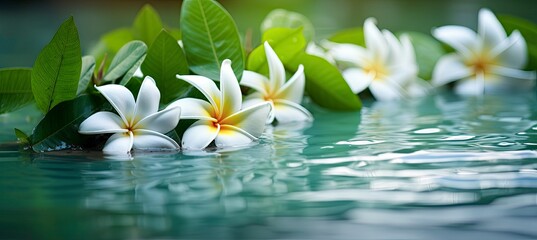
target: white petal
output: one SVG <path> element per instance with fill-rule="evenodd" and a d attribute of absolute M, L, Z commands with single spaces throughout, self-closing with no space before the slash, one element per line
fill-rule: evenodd
<path fill-rule="evenodd" d="M 240 128 L 244 130 L 256 138 L 260 136 L 264 130 L 267 119 L 271 110 L 271 103 L 265 102 L 254 106 L 244 109 L 225 119 L 221 121 L 222 125 L 231 125 Z"/>
<path fill-rule="evenodd" d="M 264 99 L 262 94 L 258 92 L 256 92 L 251 94 L 250 94 L 245 97 L 245 100 L 244 100 L 242 105 L 243 109 L 256 105 L 260 103 L 266 102 Z"/>
<path fill-rule="evenodd" d="M 275 118 L 279 123 L 283 123 L 299 121 L 312 121 L 313 119 L 311 113 L 300 105 L 293 102 L 285 101 L 276 101 L 274 104 L 274 108 Z"/>
<path fill-rule="evenodd" d="M 103 112 L 98 112 L 92 115 L 85 120 L 81 123 L 79 129 L 79 133 L 84 134 L 94 134 L 115 133 L 128 132 L 128 130 L 124 128 L 124 123 L 120 117 L 116 113 L 101 111 Z"/>
<path fill-rule="evenodd" d="M 353 44 L 345 44 L 329 43 L 325 43 L 329 48 L 329 54 L 338 61 L 348 62 L 355 66 L 363 66 L 366 64 L 368 56 L 366 49 L 357 45 Z"/>
<path fill-rule="evenodd" d="M 183 135 L 182 142 L 182 147 L 185 149 L 200 150 L 206 147 L 215 139 L 219 132 L 221 126 L 217 125 L 215 126 L 212 121 L 202 120 L 197 121 L 188 128 Z"/>
<path fill-rule="evenodd" d="M 461 95 L 472 96 L 483 95 L 484 91 L 484 87 L 483 80 L 481 80 L 477 78 L 468 78 L 470 79 L 465 79 L 461 81 L 457 82 L 457 83 L 455 87 L 455 91 L 456 93 Z M 478 74 L 478 75 L 482 77 L 482 74 Z"/>
<path fill-rule="evenodd" d="M 472 73 L 471 69 L 466 66 L 462 61 L 458 55 L 454 54 L 449 54 L 439 59 L 433 71 L 432 82 L 434 86 L 441 86 L 453 81 L 467 77 L 471 75 Z"/>
<path fill-rule="evenodd" d="M 518 30 L 515 30 L 510 36 L 507 40 L 503 41 L 501 45 L 496 47 L 493 51 L 499 53 L 497 58 L 500 64 L 506 67 L 515 68 L 522 68 L 526 65 L 527 61 L 527 46 L 525 41 L 523 37 Z"/>
<path fill-rule="evenodd" d="M 390 51 L 389 52 L 389 56 L 386 60 L 388 65 L 395 64 L 399 64 L 404 56 L 403 48 L 401 44 L 397 38 L 394 34 L 387 30 L 382 30 L 382 33 L 385 39 Z"/>
<path fill-rule="evenodd" d="M 221 93 L 214 81 L 208 78 L 203 76 L 193 75 L 176 75 L 177 78 L 183 80 L 187 82 L 193 86 L 201 92 L 213 106 L 214 109 L 218 111 L 220 109 L 220 105 Z"/>
<path fill-rule="evenodd" d="M 164 134 L 148 130 L 134 130 L 133 147 L 135 149 L 144 149 L 148 150 L 153 149 L 178 149 L 179 145 L 172 139 Z"/>
<path fill-rule="evenodd" d="M 377 59 L 384 61 L 388 56 L 388 50 L 387 43 L 383 35 L 375 24 L 375 20 L 372 18 L 367 18 L 364 23 L 364 36 L 367 49 L 372 52 L 373 56 Z"/>
<path fill-rule="evenodd" d="M 432 85 L 428 82 L 422 79 L 417 78 L 412 81 L 408 84 L 406 88 L 408 96 L 411 97 L 422 97 L 428 94 L 432 88 Z"/>
<path fill-rule="evenodd" d="M 267 94 L 269 81 L 266 77 L 258 73 L 250 71 L 244 71 L 241 80 L 240 85 L 242 85 L 253 89 L 263 94 Z"/>
<path fill-rule="evenodd" d="M 168 108 L 162 111 L 157 112 L 139 121 L 133 128 L 137 130 L 140 129 L 145 129 L 155 131 L 161 133 L 167 133 L 174 129 L 177 125 L 179 121 L 181 113 L 181 107 L 174 107 L 172 108 Z"/>
<path fill-rule="evenodd" d="M 242 95 L 238 81 L 231 67 L 231 62 L 228 58 L 222 62 L 220 77 L 220 81 L 221 101 L 220 110 L 221 116 L 227 116 L 233 114 L 241 109 L 242 101 Z"/>
<path fill-rule="evenodd" d="M 478 33 L 483 39 L 485 46 L 489 48 L 493 48 L 502 42 L 507 36 L 505 31 L 500 23 L 494 14 L 488 9 L 482 9 L 479 11 L 478 28 Z"/>
<path fill-rule="evenodd" d="M 308 54 L 320 57 L 326 60 L 330 63 L 334 65 L 335 65 L 335 61 L 333 57 L 324 49 L 319 46 L 312 41 L 310 42 L 309 42 L 306 48 L 305 52 Z"/>
<path fill-rule="evenodd" d="M 215 143 L 217 147 L 232 147 L 243 146 L 248 144 L 254 141 L 255 139 L 247 133 L 244 132 L 239 129 L 229 126 L 223 125 L 218 135 L 215 139 Z"/>
<path fill-rule="evenodd" d="M 465 58 L 469 58 L 473 55 L 473 51 L 476 51 L 477 45 L 478 40 L 477 35 L 474 31 L 466 27 L 460 26 L 445 26 L 434 29 L 432 33 L 434 37 L 443 42 L 449 45 L 464 56 Z"/>
<path fill-rule="evenodd" d="M 525 80 L 534 80 L 536 79 L 536 75 L 535 71 L 524 71 L 522 70 L 505 67 L 499 66 L 490 66 L 490 71 L 495 74 L 506 77 Z"/>
<path fill-rule="evenodd" d="M 126 87 L 120 85 L 112 84 L 101 86 L 96 86 L 96 88 L 108 101 L 121 117 L 125 123 L 129 123 L 128 119 L 131 119 L 134 114 L 135 104 L 134 96 L 132 94 Z"/>
<path fill-rule="evenodd" d="M 158 110 L 160 98 L 160 94 L 159 90 L 156 85 L 155 81 L 150 76 L 146 76 L 141 85 L 137 98 L 135 108 L 135 112 L 134 116 L 138 121 L 148 116 L 157 112 Z M 130 123 L 134 125 L 134 122 Z"/>
<path fill-rule="evenodd" d="M 285 81 L 285 71 L 284 67 L 282 63 L 277 55 L 271 47 L 268 42 L 264 42 L 264 47 L 268 64 L 269 68 L 270 82 L 271 86 L 271 90 L 280 88 L 284 83 Z"/>
<path fill-rule="evenodd" d="M 182 98 L 171 103 L 166 109 L 178 107 L 182 108 L 181 109 L 181 119 L 198 119 L 213 120 L 216 115 L 215 110 L 211 104 L 206 101 L 200 99 L 190 98 Z"/>
<path fill-rule="evenodd" d="M 133 76 L 134 77 L 143 78 L 144 76 L 143 71 L 142 73 L 141 67 L 138 67 L 135 72 Z"/>
<path fill-rule="evenodd" d="M 369 86 L 373 80 L 373 76 L 364 72 L 362 69 L 354 68 L 350 68 L 343 71 L 342 74 L 345 80 L 353 92 L 354 93 L 356 94 L 361 92 Z"/>
<path fill-rule="evenodd" d="M 411 65 L 415 67 L 415 70 L 417 74 L 418 69 L 416 61 L 415 52 L 414 47 L 411 41 L 409 36 L 406 34 L 402 34 L 400 38 L 401 45 L 403 49 L 403 55 L 404 61 L 408 63 L 409 67 Z"/>
<path fill-rule="evenodd" d="M 389 101 L 402 98 L 402 94 L 397 86 L 390 84 L 385 81 L 373 81 L 369 87 L 370 90 L 373 95 L 377 100 L 382 101 Z"/>
<path fill-rule="evenodd" d="M 291 101 L 300 104 L 302 100 L 304 93 L 305 83 L 304 68 L 302 64 L 300 64 L 297 70 L 294 75 L 290 78 L 276 94 L 275 99 L 282 99 Z"/>
<path fill-rule="evenodd" d="M 130 151 L 133 145 L 133 137 L 132 132 L 128 132 L 130 133 L 116 133 L 111 136 L 106 142 L 102 151 L 106 154 L 128 154 Z"/>

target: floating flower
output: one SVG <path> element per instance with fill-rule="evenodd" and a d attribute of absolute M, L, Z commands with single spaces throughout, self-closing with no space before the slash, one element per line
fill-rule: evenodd
<path fill-rule="evenodd" d="M 264 46 L 269 69 L 270 79 L 260 74 L 250 71 L 244 71 L 243 76 L 241 81 L 241 85 L 249 87 L 257 91 L 245 97 L 244 106 L 250 106 L 264 102 L 270 103 L 273 107 L 269 117 L 266 123 L 272 123 L 275 118 L 280 123 L 296 121 L 311 121 L 313 118 L 310 112 L 300 105 L 303 97 L 305 84 L 304 69 L 302 65 L 299 65 L 298 69 L 292 77 L 286 83 L 285 78 L 285 70 L 282 63 L 267 41 Z"/>
<path fill-rule="evenodd" d="M 380 31 L 375 24 L 375 20 L 369 17 L 364 23 L 365 48 L 354 44 L 342 44 L 326 42 L 324 45 L 329 49 L 329 55 L 333 57 L 339 64 L 345 67 L 342 73 L 345 79 L 354 93 L 358 93 L 368 88 L 377 100 L 390 100 L 421 95 L 427 92 L 427 83 L 417 77 L 418 68 L 416 63 L 414 49 L 408 37 L 403 35 L 400 42 L 389 30 Z"/>
<path fill-rule="evenodd" d="M 469 95 L 478 95 L 482 94 L 487 90 L 494 90 L 501 86 L 509 86 L 505 84 L 522 83 L 518 82 L 508 81 L 513 79 L 524 80 L 535 80 L 535 72 L 524 71 L 520 70 L 527 63 L 527 47 L 524 39 L 518 30 L 513 31 L 509 38 L 498 20 L 490 10 L 486 9 L 479 10 L 478 28 L 477 33 L 470 29 L 462 26 L 446 26 L 438 28 L 433 31 L 433 35 L 441 41 L 449 45 L 455 49 L 455 53 L 449 54 L 441 58 L 438 62 L 433 72 L 433 84 L 438 86 L 443 85 L 456 80 L 461 80 L 456 84 L 455 91 L 460 94 Z"/>
<path fill-rule="evenodd" d="M 189 75 L 177 75 L 177 78 L 184 80 L 196 88 L 206 97 L 208 101 L 192 98 L 186 98 L 180 99 L 170 104 L 169 108 L 182 107 L 181 119 L 198 119 L 184 133 L 182 141 L 183 148 L 188 149 L 202 149 L 206 147 L 214 140 L 216 146 L 221 147 L 238 146 L 250 143 L 258 138 L 263 132 L 271 107 L 269 103 L 262 103 L 243 109 L 242 109 L 242 96 L 238 82 L 231 67 L 231 61 L 227 59 L 221 64 L 220 83 L 220 91 L 212 80 L 203 76 Z"/>
<path fill-rule="evenodd" d="M 106 111 L 97 112 L 82 122 L 79 128 L 79 133 L 84 134 L 99 134 L 114 133 L 104 145 L 103 152 L 110 154 L 127 154 L 132 148 L 137 149 L 178 149 L 179 145 L 175 141 L 164 134 L 174 129 L 178 123 L 181 110 L 177 107 L 168 108 L 162 111 L 158 111 L 160 97 L 160 93 L 153 79 L 148 76 L 143 81 L 136 101 L 130 91 L 125 87 L 120 85 L 112 84 L 101 86 L 96 88 L 108 101 L 118 114 Z"/>

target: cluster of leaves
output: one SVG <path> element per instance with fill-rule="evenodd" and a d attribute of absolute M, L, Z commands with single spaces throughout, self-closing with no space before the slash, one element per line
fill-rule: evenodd
<path fill-rule="evenodd" d="M 84 146 L 93 141 L 77 133 L 78 125 L 86 118 L 97 111 L 111 110 L 110 106 L 95 89 L 94 85 L 113 84 L 124 85 L 136 94 L 142 79 L 133 75 L 140 68 L 144 75 L 152 76 L 161 92 L 161 105 L 164 106 L 179 98 L 200 95 L 183 81 L 177 79 L 175 74 L 199 74 L 218 81 L 221 63 L 225 59 L 230 59 L 235 73 L 239 79 L 245 69 L 268 75 L 268 66 L 262 43 L 268 41 L 282 61 L 288 73 L 295 72 L 300 64 L 304 65 L 306 80 L 306 94 L 318 105 L 332 110 L 355 111 L 361 109 L 361 101 L 351 90 L 336 67 L 324 59 L 304 52 L 308 43 L 314 39 L 315 34 L 313 26 L 305 16 L 283 10 L 275 10 L 264 20 L 261 27 L 263 34 L 261 43 L 247 56 L 233 17 L 218 2 L 211 0 L 184 0 L 181 12 L 180 30 L 165 26 L 157 12 L 149 5 L 143 6 L 131 27 L 118 29 L 105 34 L 89 56 L 82 56 L 78 31 L 72 17 L 66 20 L 60 27 L 50 42 L 38 56 L 33 68 L 16 68 L 0 69 L 0 114 L 13 111 L 33 101 L 45 115 L 30 136 L 16 129 L 17 137 L 32 149 L 39 152 Z M 445 53 L 443 46 L 433 38 L 425 34 L 410 32 L 410 36 L 416 51 L 416 57 L 420 68 L 419 77 L 429 80 L 436 60 Z M 530 65 L 534 69 L 537 61 L 537 28 L 534 24 L 511 17 L 500 18 L 507 30 L 519 28 L 528 41 L 531 58 Z M 328 39 L 335 42 L 364 45 L 364 37 L 361 28 L 340 31 Z"/>

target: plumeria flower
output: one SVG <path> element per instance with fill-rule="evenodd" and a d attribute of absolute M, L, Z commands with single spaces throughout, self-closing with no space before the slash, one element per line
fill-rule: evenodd
<path fill-rule="evenodd" d="M 303 97 L 305 84 L 304 67 L 300 65 L 294 75 L 287 81 L 285 81 L 285 70 L 282 63 L 274 51 L 266 41 L 264 46 L 269 69 L 270 79 L 260 74 L 250 71 L 244 71 L 241 81 L 241 85 L 249 87 L 257 91 L 245 97 L 244 106 L 250 106 L 265 102 L 269 103 L 273 106 L 269 117 L 266 123 L 272 123 L 275 119 L 280 123 L 296 121 L 311 121 L 313 118 L 310 112 L 300 105 Z"/>
<path fill-rule="evenodd" d="M 505 83 L 523 83 L 510 81 L 515 79 L 522 80 L 535 80 L 535 72 L 524 71 L 520 70 L 527 63 L 527 47 L 524 39 L 518 30 L 513 31 L 509 38 L 500 23 L 491 11 L 487 9 L 482 9 L 479 11 L 478 28 L 477 33 L 470 29 L 462 26 L 446 26 L 438 28 L 433 31 L 433 35 L 438 39 L 454 48 L 455 52 L 442 57 L 438 62 L 433 72 L 433 84 L 440 86 L 456 80 L 461 80 L 456 84 L 455 91 L 460 94 L 471 95 L 478 95 L 482 94 L 487 90 L 497 90 L 499 86 L 506 86 Z"/>
<path fill-rule="evenodd" d="M 324 59 L 330 63 L 334 65 L 336 65 L 336 61 L 327 50 L 322 47 L 318 45 L 315 42 L 311 41 L 313 42 L 309 42 L 306 48 L 305 52 L 308 54 L 320 57 Z"/>
<path fill-rule="evenodd" d="M 182 147 L 186 149 L 192 149 L 197 150 L 206 148 L 213 140 L 217 147 L 231 147 L 245 145 L 257 140 L 263 132 L 271 107 L 269 103 L 262 103 L 246 108 L 242 109 L 242 96 L 238 82 L 231 67 L 231 61 L 227 59 L 221 64 L 220 83 L 220 89 L 218 89 L 215 83 L 210 79 L 202 76 L 190 75 L 177 75 L 177 78 L 184 80 L 196 88 L 206 97 L 208 101 L 192 98 L 186 98 L 180 99 L 170 104 L 167 109 L 171 108 L 182 107 L 181 119 L 198 119 L 184 133 L 182 141 Z"/>
<path fill-rule="evenodd" d="M 412 97 L 418 93 L 426 92 L 426 83 L 417 77 L 417 65 L 414 50 L 410 41 L 407 36 L 402 36 L 400 42 L 391 32 L 387 30 L 380 31 L 375 24 L 375 20 L 369 17 L 364 23 L 365 48 L 354 44 L 341 44 L 326 42 L 324 44 L 329 50 L 329 54 L 338 62 L 345 67 L 342 73 L 345 79 L 354 93 L 359 93 L 368 88 L 377 100 L 388 100 L 399 99 L 405 97 Z"/>
<path fill-rule="evenodd" d="M 79 133 L 84 134 L 101 134 L 114 133 L 104 145 L 103 152 L 109 154 L 127 154 L 132 149 L 178 149 L 179 145 L 172 139 L 164 134 L 169 132 L 175 128 L 178 123 L 181 111 L 179 107 L 174 107 L 168 108 L 162 111 L 158 111 L 160 97 L 160 93 L 153 79 L 148 76 L 143 81 L 136 100 L 131 92 L 125 87 L 121 85 L 112 84 L 101 86 L 96 88 L 108 101 L 116 111 L 117 113 L 105 111 L 97 112 L 82 122 L 79 128 Z"/>

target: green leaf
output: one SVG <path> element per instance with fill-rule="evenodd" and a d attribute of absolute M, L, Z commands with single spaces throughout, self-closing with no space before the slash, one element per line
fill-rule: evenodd
<path fill-rule="evenodd" d="M 285 10 L 283 9 L 275 9 L 268 14 L 263 21 L 261 25 L 261 31 L 264 32 L 272 28 L 296 28 L 303 27 L 303 33 L 305 37 L 307 42 L 313 40 L 314 36 L 314 28 L 312 24 L 307 17 L 299 13 Z"/>
<path fill-rule="evenodd" d="M 107 58 L 106 60 L 105 67 L 109 65 L 112 59 L 121 48 L 122 47 L 129 42 L 135 40 L 133 35 L 131 29 L 127 28 L 121 28 L 112 31 L 102 36 L 99 41 L 90 51 L 90 55 L 95 56 L 96 62 L 100 64 L 104 59 L 105 54 L 107 54 Z"/>
<path fill-rule="evenodd" d="M 293 72 L 297 70 L 299 65 L 302 64 L 304 68 L 306 80 L 306 90 L 310 98 L 318 105 L 329 109 L 341 111 L 357 111 L 361 109 L 362 105 L 359 97 L 354 94 L 336 67 L 324 59 L 316 56 L 300 53 L 292 61 L 284 62 L 284 66 Z"/>
<path fill-rule="evenodd" d="M 432 37 L 428 35 L 422 33 L 416 32 L 406 32 L 410 39 L 415 51 L 416 59 L 417 63 L 419 67 L 419 71 L 418 76 L 423 79 L 431 79 L 434 68 L 438 59 L 442 57 L 445 53 L 441 43 L 436 40 Z"/>
<path fill-rule="evenodd" d="M 135 39 L 142 40 L 148 47 L 152 44 L 154 40 L 163 28 L 163 25 L 160 16 L 152 6 L 146 3 L 138 13 L 136 19 L 135 17 L 134 23 L 132 28 L 132 32 Z"/>
<path fill-rule="evenodd" d="M 141 65 L 145 59 L 145 55 L 137 61 L 125 74 L 119 83 L 119 84 L 124 85 L 133 77 L 137 69 L 140 68 Z"/>
<path fill-rule="evenodd" d="M 30 139 L 28 135 L 21 130 L 16 128 L 14 128 L 14 131 L 17 138 L 20 143 L 24 145 L 29 144 L 30 144 Z"/>
<path fill-rule="evenodd" d="M 38 108 L 45 113 L 61 102 L 73 99 L 76 95 L 81 68 L 81 51 L 78 33 L 72 16 L 60 26 L 60 27 L 51 41 L 41 52 L 37 58 L 32 71 L 31 81 L 32 89 Z"/>
<path fill-rule="evenodd" d="M 286 62 L 292 59 L 300 53 L 304 52 L 307 43 L 302 33 L 302 28 L 293 29 L 285 28 L 273 28 L 266 31 L 263 35 L 263 42 L 268 41 L 271 46 L 279 56 L 282 62 Z M 268 65 L 263 44 L 262 44 L 251 52 L 248 58 L 247 69 L 256 72 L 266 75 L 268 75 Z"/>
<path fill-rule="evenodd" d="M 83 94 L 90 84 L 93 74 L 95 67 L 95 60 L 93 56 L 84 56 L 82 59 L 82 66 L 79 83 L 78 84 L 77 95 Z"/>
<path fill-rule="evenodd" d="M 0 114 L 17 110 L 18 109 L 29 103 L 33 100 L 33 97 L 31 85 L 31 68 L 5 68 L 0 70 Z"/>
<path fill-rule="evenodd" d="M 534 23 L 524 19 L 519 18 L 512 16 L 505 15 L 497 17 L 508 33 L 514 30 L 519 30 L 522 35 L 527 43 L 528 51 L 529 55 L 527 67 L 526 69 L 531 70 L 537 70 L 537 25 Z"/>
<path fill-rule="evenodd" d="M 31 139 L 32 145 L 32 149 L 37 152 L 59 150 L 71 148 L 85 144 L 86 136 L 85 136 L 78 133 L 78 128 L 80 123 L 96 111 L 100 110 L 105 103 L 104 99 L 100 95 L 94 94 L 96 95 L 83 95 L 69 101 L 63 102 L 54 107 L 39 123 L 34 130 Z"/>
<path fill-rule="evenodd" d="M 208 0 L 185 0 L 182 7 L 180 23 L 181 29 L 183 34 L 182 39 L 186 56 L 191 70 L 195 73 L 208 77 L 215 80 L 219 79 L 221 63 L 226 59 L 232 60 L 232 69 L 239 80 L 244 69 L 244 51 L 236 25 L 229 13 L 216 1 Z"/>
<path fill-rule="evenodd" d="M 178 98 L 183 96 L 186 92 L 188 90 L 189 84 L 176 78 L 176 74 L 188 74 L 189 72 L 185 56 L 176 39 L 170 35 L 167 31 L 162 30 L 149 49 L 145 60 L 141 66 L 141 70 L 145 75 L 153 77 L 161 94 L 161 103 L 165 105 Z"/>
<path fill-rule="evenodd" d="M 112 61 L 104 78 L 105 81 L 114 81 L 122 77 L 132 69 L 135 65 L 139 63 L 141 59 L 145 56 L 147 50 L 147 46 L 141 41 L 136 40 L 128 43 L 121 48 Z"/>
<path fill-rule="evenodd" d="M 337 43 L 348 43 L 355 44 L 361 46 L 365 46 L 365 42 L 364 33 L 362 28 L 350 28 L 352 29 L 348 29 L 338 32 L 327 39 L 330 41 Z"/>

